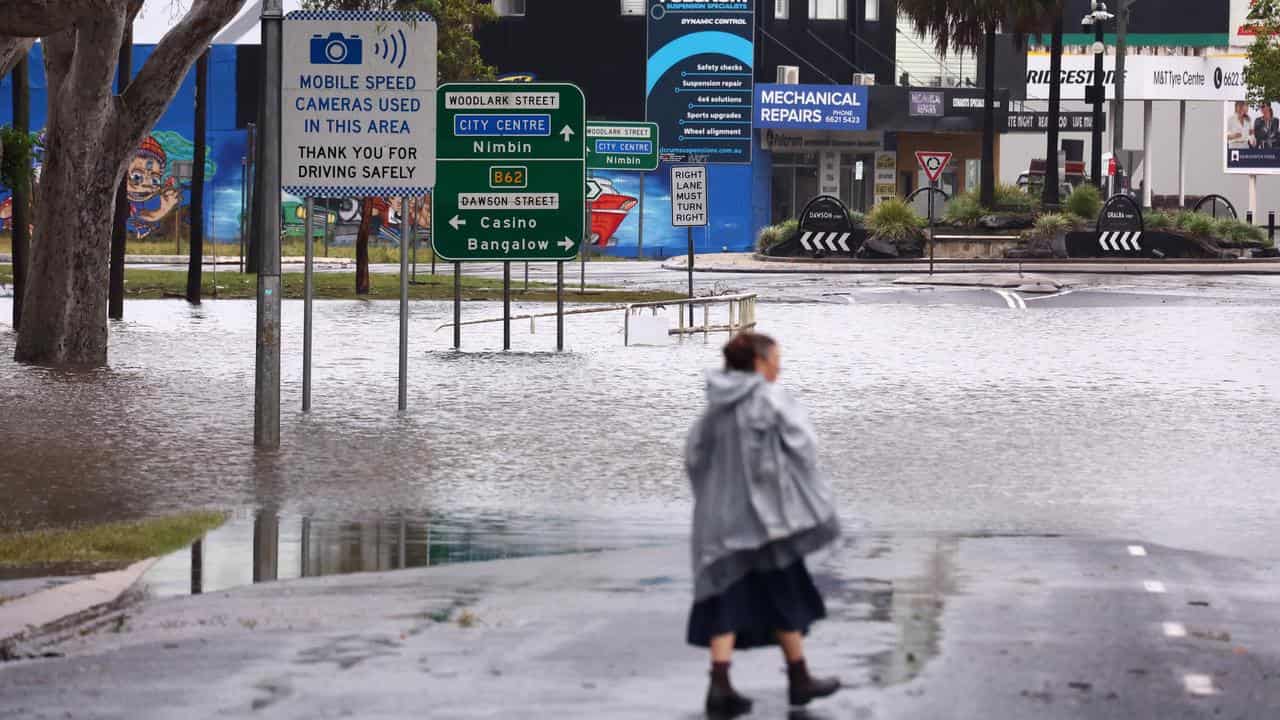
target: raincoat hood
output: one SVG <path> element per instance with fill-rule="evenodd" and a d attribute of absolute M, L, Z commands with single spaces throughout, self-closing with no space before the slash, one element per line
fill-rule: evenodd
<path fill-rule="evenodd" d="M 685 459 L 695 500 L 691 551 L 695 585 L 695 602 L 720 593 L 750 571 L 782 569 L 839 537 L 839 525 L 830 488 L 817 467 L 816 435 L 805 413 L 784 388 L 767 381 L 760 374 L 729 370 L 706 373 L 707 410 L 689 432 Z"/>

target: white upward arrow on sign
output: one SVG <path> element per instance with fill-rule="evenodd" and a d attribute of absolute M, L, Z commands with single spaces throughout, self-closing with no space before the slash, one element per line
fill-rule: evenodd
<path fill-rule="evenodd" d="M 576 133 L 567 125 L 562 128 L 560 132 L 565 142 L 570 142 L 572 136 Z"/>

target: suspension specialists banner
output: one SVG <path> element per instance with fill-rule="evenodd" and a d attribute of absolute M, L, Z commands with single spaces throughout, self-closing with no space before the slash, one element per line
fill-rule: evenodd
<path fill-rule="evenodd" d="M 661 161 L 675 163 L 751 163 L 755 0 L 648 0 L 647 13 L 646 118 L 659 126 L 659 152 Z"/>

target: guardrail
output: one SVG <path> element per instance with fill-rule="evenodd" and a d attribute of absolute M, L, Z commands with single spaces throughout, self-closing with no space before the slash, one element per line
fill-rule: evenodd
<path fill-rule="evenodd" d="M 667 331 L 671 335 L 685 336 L 701 333 L 706 337 L 713 332 L 725 332 L 734 333 L 754 328 L 757 324 L 756 315 L 757 293 L 749 293 L 612 305 L 608 306 L 563 310 L 564 315 L 592 314 L 621 311 L 625 313 L 623 327 L 624 345 L 630 345 L 630 329 L 632 315 L 648 309 L 656 315 L 659 311 L 674 308 L 678 309 L 678 327 Z M 510 320 L 529 320 L 531 335 L 535 332 L 537 318 L 556 317 L 557 312 L 546 312 L 511 316 Z M 726 324 L 712 324 L 711 307 L 723 304 L 728 308 L 728 319 Z M 461 322 L 458 326 L 475 325 L 503 322 L 503 318 L 486 319 Z M 692 320 L 693 308 L 703 307 L 703 322 L 699 325 Z M 455 323 L 445 323 L 437 327 L 435 331 L 453 327 Z M 684 308 L 690 308 L 690 321 L 686 323 Z"/>

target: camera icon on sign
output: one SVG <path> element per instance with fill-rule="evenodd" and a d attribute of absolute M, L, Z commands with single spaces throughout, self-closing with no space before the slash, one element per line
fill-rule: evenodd
<path fill-rule="evenodd" d="M 359 36 L 355 35 L 347 36 L 340 32 L 331 32 L 327 36 L 313 35 L 310 41 L 310 63 L 320 65 L 333 65 L 362 64 L 363 43 Z"/>

